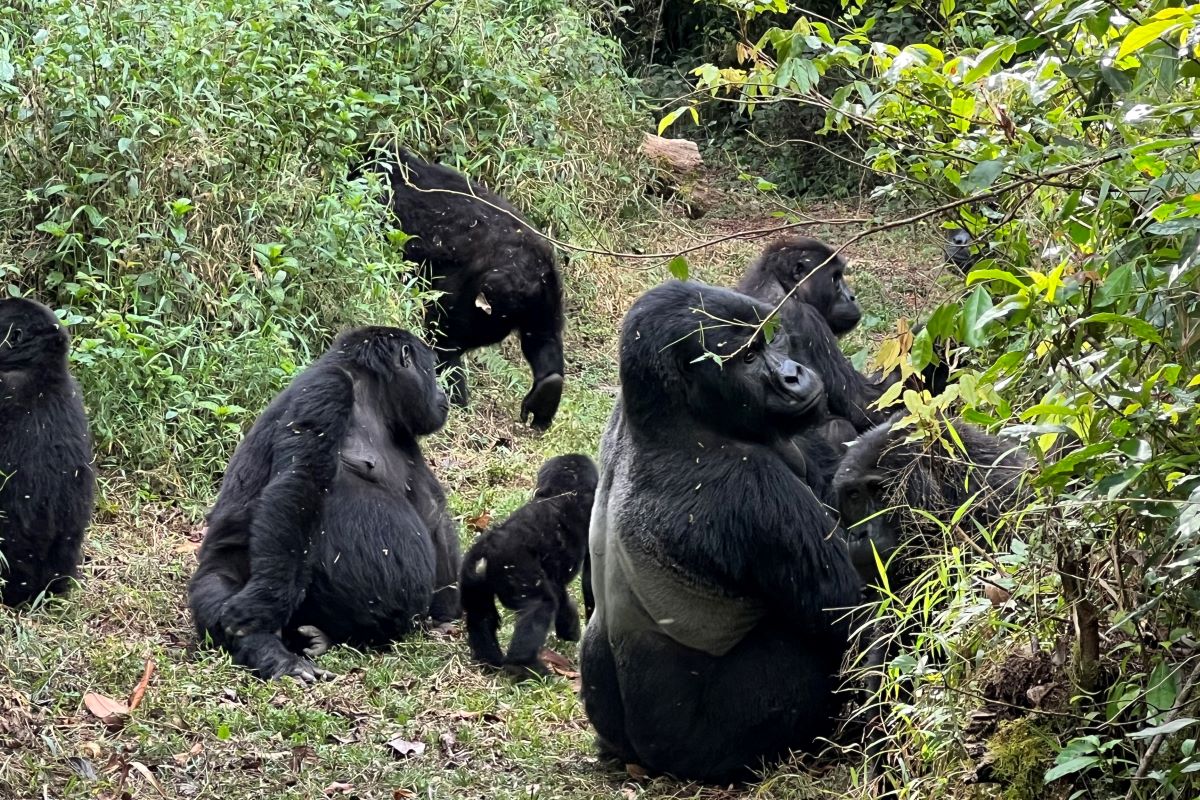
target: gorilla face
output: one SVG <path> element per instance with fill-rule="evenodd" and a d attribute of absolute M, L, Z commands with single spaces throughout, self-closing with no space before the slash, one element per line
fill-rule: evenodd
<path fill-rule="evenodd" d="M 17 371 L 52 365 L 58 367 L 68 350 L 68 336 L 56 317 L 46 307 L 28 300 L 18 298 L 0 300 L 0 371 Z"/>
<path fill-rule="evenodd" d="M 341 336 L 335 346 L 351 364 L 361 372 L 373 377 L 379 386 L 381 407 L 376 411 L 415 436 L 425 436 L 437 431 L 446 423 L 450 401 L 437 381 L 436 358 L 432 350 L 413 334 L 402 329 L 375 326 L 351 330 Z"/>
<path fill-rule="evenodd" d="M 776 242 L 769 246 L 751 268 L 743 283 L 746 287 L 761 286 L 762 277 L 756 277 L 755 273 L 768 272 L 784 294 L 795 288 L 792 297 L 815 307 L 826 320 L 835 334 L 840 336 L 852 330 L 861 319 L 861 310 L 851 289 L 845 279 L 846 261 L 829 246 L 820 240 L 804 237 L 794 237 Z M 760 297 L 759 292 L 751 289 L 752 296 Z M 770 297 L 765 296 L 761 298 L 769 301 Z M 778 290 L 766 294 L 774 295 Z"/>
<path fill-rule="evenodd" d="M 886 563 L 899 544 L 899 521 L 892 510 L 885 511 L 888 505 L 883 494 L 884 482 L 882 477 L 872 472 L 860 477 L 838 476 L 834 482 L 834 491 L 846 536 L 851 560 L 864 580 L 870 581 L 878 578 L 879 572 L 876 562 L 876 551 L 882 563 Z"/>

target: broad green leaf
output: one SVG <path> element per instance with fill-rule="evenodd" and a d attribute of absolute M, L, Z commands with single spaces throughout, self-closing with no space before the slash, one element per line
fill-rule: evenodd
<path fill-rule="evenodd" d="M 1142 739 L 1155 737 L 1160 735 L 1165 736 L 1175 733 L 1197 722 L 1197 719 L 1189 717 L 1180 717 L 1165 724 L 1144 729 L 1128 734 L 1128 738 L 1135 739 Z"/>
<path fill-rule="evenodd" d="M 979 163 L 972 169 L 964 182 L 964 190 L 972 192 L 978 191 L 989 188 L 1004 171 L 1005 162 L 1001 160 L 987 160 Z"/>
<path fill-rule="evenodd" d="M 920 371 L 932 361 L 933 353 L 933 345 L 929 330 L 927 327 L 915 335 L 909 353 L 911 362 L 914 369 Z"/>
<path fill-rule="evenodd" d="M 979 319 L 993 307 L 992 299 L 984 287 L 979 286 L 968 298 L 963 307 L 963 339 L 968 346 L 975 347 L 981 346 L 984 342 L 983 327 Z"/>
<path fill-rule="evenodd" d="M 971 285 L 978 282 L 988 280 L 1001 280 L 1011 284 L 1019 289 L 1023 289 L 1027 287 L 1022 281 L 1010 272 L 999 269 L 977 269 L 971 271 L 966 278 L 967 285 Z"/>
<path fill-rule="evenodd" d="M 1043 780 L 1046 785 L 1065 776 L 1085 770 L 1100 762 L 1100 757 L 1093 755 L 1075 757 L 1061 764 L 1056 765 L 1046 772 Z"/>
<path fill-rule="evenodd" d="M 1135 28 L 1128 33 L 1122 42 L 1118 50 L 1117 57 L 1119 59 L 1137 52 L 1182 25 L 1178 20 L 1170 18 L 1165 19 L 1156 19 Z"/>
<path fill-rule="evenodd" d="M 668 272 L 675 278 L 682 281 L 688 280 L 689 274 L 689 265 L 685 256 L 681 255 L 677 255 L 668 263 Z"/>
<path fill-rule="evenodd" d="M 983 51 L 973 67 L 967 72 L 963 79 L 963 84 L 968 85 L 990 74 L 1001 60 L 1010 57 L 1015 49 L 1015 42 L 1006 42 L 990 46 Z"/>
<path fill-rule="evenodd" d="M 1162 345 L 1162 338 L 1156 329 L 1146 321 L 1130 316 L 1106 312 L 1100 312 L 1074 322 L 1071 327 L 1096 323 L 1118 325 L 1128 328 L 1132 334 L 1142 340 Z"/>

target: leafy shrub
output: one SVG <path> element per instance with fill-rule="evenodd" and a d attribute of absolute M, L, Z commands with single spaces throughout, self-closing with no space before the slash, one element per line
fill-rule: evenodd
<path fill-rule="evenodd" d="M 0 8 L 0 208 L 0 292 L 30 294 L 57 306 L 74 331 L 74 364 L 85 389 L 102 462 L 137 476 L 150 490 L 207 494 L 242 430 L 274 393 L 344 325 L 371 321 L 413 325 L 423 293 L 402 257 L 403 234 L 390 228 L 373 186 L 346 183 L 347 167 L 370 139 L 385 135 L 497 183 L 541 223 L 561 232 L 585 223 L 589 232 L 621 207 L 632 183 L 620 161 L 634 122 L 616 45 L 594 33 L 586 6 L 540 0 L 413 3 L 388 0 L 367 4 L 305 0 L 18 1 Z"/>

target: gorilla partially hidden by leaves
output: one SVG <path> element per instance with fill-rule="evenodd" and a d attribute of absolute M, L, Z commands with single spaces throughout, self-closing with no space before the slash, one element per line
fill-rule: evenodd
<path fill-rule="evenodd" d="M 451 400 L 458 405 L 468 404 L 468 388 L 461 357 L 470 350 L 500 343 L 513 331 L 518 331 L 521 347 L 533 375 L 533 385 L 521 404 L 521 420 L 531 419 L 532 427 L 545 430 L 552 423 L 562 395 L 564 366 L 562 338 L 564 323 L 562 291 L 553 249 L 509 202 L 458 172 L 442 165 L 428 163 L 402 148 L 395 153 L 378 154 L 364 167 L 384 173 L 390 189 L 388 201 L 402 230 L 412 237 L 405 244 L 405 257 L 422 266 L 433 290 L 442 293 L 425 318 L 439 359 L 439 371 L 451 370 Z"/>
<path fill-rule="evenodd" d="M 446 511 L 444 491 L 424 459 L 417 439 L 443 427 L 450 404 L 437 383 L 434 353 L 410 332 L 389 327 L 363 327 L 346 332 L 267 407 L 238 447 L 225 474 L 189 588 L 190 606 L 200 635 L 227 649 L 236 661 L 266 678 L 292 676 L 309 682 L 321 674 L 310 659 L 335 642 L 376 646 L 406 635 L 428 616 L 445 623 L 459 616 L 457 581 L 459 562 L 458 538 Z"/>
<path fill-rule="evenodd" d="M 771 308 L 732 290 L 671 281 L 644 294 L 624 320 L 620 346 L 621 394 L 602 441 L 600 477 L 592 519 L 590 546 L 596 610 L 586 629 L 581 651 L 582 698 L 604 754 L 681 778 L 707 780 L 735 778 L 831 732 L 838 672 L 849 634 L 841 610 L 859 602 L 862 588 L 835 523 L 779 450 L 780 443 L 819 420 L 823 390 L 818 376 L 767 344 L 760 328 Z"/>
<path fill-rule="evenodd" d="M 990 529 L 1007 513 L 1019 509 L 1030 495 L 1024 479 L 1032 464 L 1027 454 L 1020 448 L 958 419 L 947 423 L 953 430 L 944 436 L 908 441 L 910 430 L 895 427 L 898 416 L 858 438 L 840 462 L 832 487 L 847 537 L 852 561 L 866 580 L 877 583 L 879 576 L 876 553 L 884 565 L 903 547 L 900 557 L 906 562 L 932 551 L 942 535 L 937 521 L 948 525 L 958 510 L 966 505 L 958 524 L 965 528 L 969 536 L 976 537 L 980 528 Z M 901 562 L 888 568 L 894 589 L 905 582 Z"/>
<path fill-rule="evenodd" d="M 874 380 L 859 373 L 839 348 L 837 338 L 852 330 L 861 319 L 862 313 L 854 294 L 845 280 L 846 262 L 827 243 L 808 237 L 788 237 L 769 244 L 750 266 L 736 289 L 773 307 L 783 303 L 779 313 L 780 330 L 789 337 L 789 351 L 792 358 L 812 368 L 824 383 L 830 417 L 829 437 L 839 444 L 883 421 L 888 414 L 869 407 L 886 391 L 893 379 Z"/>
<path fill-rule="evenodd" d="M 44 306 L 28 299 L 4 299 L 0 301 L 0 556 L 0 601 L 12 607 L 35 599 L 44 592 L 51 595 L 65 591 L 78 568 L 84 534 L 92 516 L 95 479 L 90 434 L 79 387 L 67 368 L 68 335 L 54 314 Z"/>

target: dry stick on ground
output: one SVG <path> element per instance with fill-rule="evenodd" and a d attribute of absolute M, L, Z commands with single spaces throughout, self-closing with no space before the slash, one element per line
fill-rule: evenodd
<path fill-rule="evenodd" d="M 150 680 L 156 668 L 156 665 L 153 659 L 148 658 L 146 661 L 143 675 L 130 697 L 127 708 L 130 713 L 136 709 L 143 699 Z"/>

